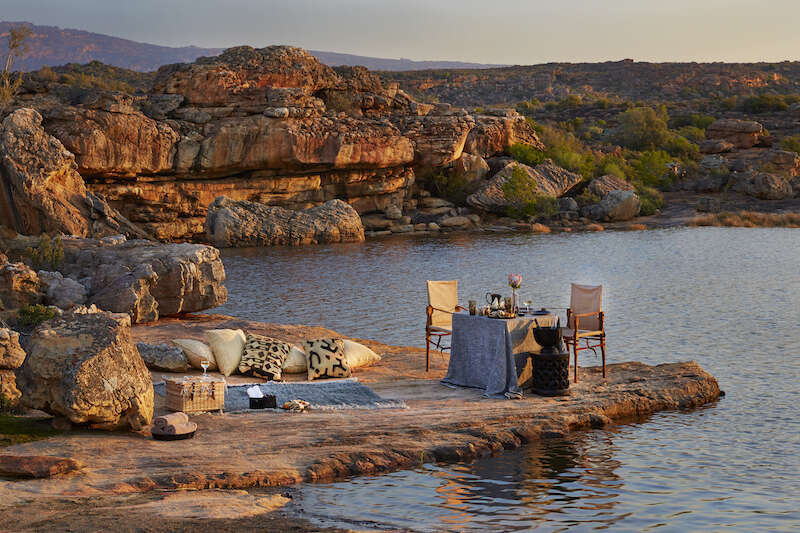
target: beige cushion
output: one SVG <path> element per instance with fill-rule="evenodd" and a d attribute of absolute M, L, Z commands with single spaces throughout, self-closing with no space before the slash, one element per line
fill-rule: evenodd
<path fill-rule="evenodd" d="M 188 360 L 191 367 L 198 369 L 202 369 L 201 362 L 207 359 L 210 363 L 208 370 L 217 370 L 217 365 L 212 351 L 206 344 L 200 341 L 192 339 L 174 339 L 172 342 L 183 350 Z"/>
<path fill-rule="evenodd" d="M 206 339 L 213 353 L 220 372 L 225 376 L 229 376 L 237 370 L 244 349 L 246 338 L 243 330 L 220 329 L 216 330 L 205 330 Z"/>
<path fill-rule="evenodd" d="M 303 346 L 307 356 L 308 370 L 308 380 L 323 378 L 338 378 L 349 377 L 351 374 L 351 369 L 344 353 L 344 346 L 341 339 L 324 338 L 319 339 L 304 341 Z"/>
<path fill-rule="evenodd" d="M 380 361 L 381 357 L 368 347 L 356 342 L 344 339 L 342 339 L 346 359 L 351 369 L 353 369 L 370 366 Z"/>
<path fill-rule="evenodd" d="M 282 376 L 282 366 L 284 361 L 288 356 L 292 346 L 287 343 L 268 337 L 247 332 L 245 346 L 238 369 L 241 374 L 253 376 L 269 380 L 280 380 Z"/>
<path fill-rule="evenodd" d="M 284 361 L 282 368 L 283 373 L 290 374 L 295 374 L 307 372 L 307 356 L 303 350 L 295 346 L 293 346 L 290 351 L 288 356 Z"/>

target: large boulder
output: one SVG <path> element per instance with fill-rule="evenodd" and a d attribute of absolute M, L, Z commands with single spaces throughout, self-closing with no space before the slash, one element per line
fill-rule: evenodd
<path fill-rule="evenodd" d="M 183 349 L 177 346 L 164 343 L 162 344 L 151 344 L 139 342 L 136 346 L 140 355 L 149 369 L 173 372 L 185 372 L 189 367 L 189 361 Z"/>
<path fill-rule="evenodd" d="M 12 310 L 27 305 L 39 303 L 42 298 L 39 292 L 40 282 L 37 273 L 22 262 L 14 263 L 5 260 L 5 256 L 0 255 L 0 310 Z"/>
<path fill-rule="evenodd" d="M 77 306 L 85 304 L 87 300 L 87 290 L 81 283 L 68 277 L 64 277 L 60 272 L 53 272 L 41 270 L 38 274 L 45 296 L 44 298 L 45 304 L 54 306 L 64 309 L 70 309 Z"/>
<path fill-rule="evenodd" d="M 6 328 L 0 328 L 0 395 L 4 401 L 13 405 L 19 400 L 21 393 L 17 387 L 15 371 L 23 362 L 26 355 L 19 342 L 19 333 Z"/>
<path fill-rule="evenodd" d="M 706 128 L 706 139 L 724 140 L 728 142 L 736 148 L 750 148 L 758 144 L 760 138 L 766 134 L 762 124 L 754 121 L 748 121 L 736 119 L 719 119 Z"/>
<path fill-rule="evenodd" d="M 510 179 L 515 168 L 519 168 L 524 172 L 525 178 L 536 184 L 536 188 L 541 194 L 556 197 L 560 197 L 581 181 L 581 176 L 566 170 L 554 164 L 549 160 L 534 167 L 515 162 L 510 163 L 474 193 L 467 198 L 467 203 L 471 206 L 486 211 L 503 213 L 513 202 L 506 198 L 503 188 L 506 182 Z"/>
<path fill-rule="evenodd" d="M 474 115 L 475 127 L 469 132 L 464 149 L 466 152 L 486 158 L 503 152 L 509 147 L 515 144 L 524 144 L 543 151 L 544 146 L 538 138 L 534 130 L 525 118 L 512 110 L 504 110 L 493 115 L 483 114 Z"/>
<path fill-rule="evenodd" d="M 457 178 L 468 184 L 479 182 L 487 175 L 490 169 L 486 161 L 480 156 L 470 154 L 465 152 L 453 163 L 452 174 Z"/>
<path fill-rule="evenodd" d="M 600 198 L 603 198 L 605 195 L 613 190 L 633 190 L 633 185 L 621 178 L 609 174 L 601 176 L 592 180 L 587 187 L 590 192 Z"/>
<path fill-rule="evenodd" d="M 35 235 L 45 232 L 62 232 L 73 235 L 104 235 L 121 232 L 144 235 L 142 231 L 134 226 L 97 196 L 87 191 L 83 179 L 78 173 L 74 155 L 68 151 L 60 141 L 46 132 L 42 126 L 42 117 L 35 109 L 23 108 L 15 111 L 4 119 L 0 128 L 0 175 L 4 184 L 0 189 L 0 225 L 5 225 L 21 233 Z"/>
<path fill-rule="evenodd" d="M 22 403 L 27 407 L 67 418 L 74 424 L 87 424 L 100 429 L 112 429 L 128 427 L 138 430 L 151 422 L 154 406 L 153 387 L 151 376 L 131 339 L 130 322 L 127 316 L 102 312 L 92 313 L 68 313 L 45 322 L 35 329 L 27 346 L 28 355 L 18 372 L 18 385 L 22 392 Z"/>
<path fill-rule="evenodd" d="M 762 172 L 756 173 L 750 172 L 737 175 L 734 182 L 733 190 L 763 200 L 779 200 L 792 198 L 794 194 L 793 189 L 789 181 L 782 177 L 772 174 Z"/>
<path fill-rule="evenodd" d="M 586 207 L 583 211 L 584 215 L 594 220 L 600 220 L 613 222 L 630 220 L 639 214 L 640 206 L 640 199 L 632 190 L 612 190 L 605 195 L 600 202 Z"/>
<path fill-rule="evenodd" d="M 206 223 L 206 230 L 209 241 L 218 247 L 236 247 L 282 245 L 295 245 L 342 242 L 359 242 L 364 240 L 364 229 L 361 219 L 355 209 L 341 200 L 332 200 L 313 208 L 297 211 L 245 201 L 236 202 L 221 196 L 209 208 Z"/>
<path fill-rule="evenodd" d="M 86 301 L 108 311 L 128 313 L 134 322 L 150 322 L 162 317 L 212 308 L 226 302 L 228 292 L 224 286 L 225 272 L 218 250 L 210 246 L 195 244 L 162 244 L 141 240 L 128 240 L 121 236 L 98 239 L 64 238 L 64 262 L 60 269 L 64 276 L 80 281 L 88 290 Z"/>

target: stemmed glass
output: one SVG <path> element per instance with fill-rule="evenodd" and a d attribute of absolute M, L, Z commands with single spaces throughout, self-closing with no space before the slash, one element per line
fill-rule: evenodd
<path fill-rule="evenodd" d="M 531 310 L 532 301 L 531 300 L 527 300 L 523 302 L 525 307 L 526 312 L 530 312 Z"/>
<path fill-rule="evenodd" d="M 208 379 L 207 373 L 207 369 L 208 369 L 210 365 L 210 361 L 208 360 L 201 360 L 200 365 L 203 370 L 203 374 L 202 378 L 204 381 Z"/>

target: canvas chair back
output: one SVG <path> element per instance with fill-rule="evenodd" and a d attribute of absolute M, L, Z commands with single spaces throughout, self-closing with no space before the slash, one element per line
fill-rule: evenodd
<path fill-rule="evenodd" d="M 450 311 L 451 313 L 442 312 L 434 309 L 431 320 L 431 325 L 435 326 L 452 328 L 452 313 L 458 304 L 457 296 L 458 292 L 458 283 L 456 279 L 451 281 L 427 281 L 428 303 L 432 307 L 444 310 Z"/>
<path fill-rule="evenodd" d="M 602 285 L 596 286 L 581 285 L 572 283 L 571 290 L 570 307 L 573 315 L 580 314 L 597 312 L 602 311 Z M 578 324 L 581 330 L 588 331 L 595 331 L 600 330 L 600 323 L 599 316 L 594 316 L 590 317 L 583 317 L 578 320 Z M 568 327 L 574 329 L 574 321 L 571 317 Z"/>

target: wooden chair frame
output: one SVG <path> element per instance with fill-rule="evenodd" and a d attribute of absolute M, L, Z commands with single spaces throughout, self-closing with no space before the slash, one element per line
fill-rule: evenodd
<path fill-rule="evenodd" d="M 574 329 L 572 329 L 572 336 L 568 335 L 564 335 L 563 339 L 568 351 L 571 344 L 574 355 L 574 383 L 578 382 L 577 374 L 578 364 L 578 352 L 587 349 L 591 350 L 597 355 L 596 348 L 600 347 L 602 356 L 602 377 L 606 377 L 605 359 L 606 361 L 605 348 L 604 311 L 576 314 L 572 314 L 572 310 L 567 308 L 567 324 L 570 325 L 570 318 L 574 319 Z M 579 327 L 580 318 L 595 317 L 599 318 L 599 330 L 580 332 Z M 580 340 L 585 340 L 585 346 L 579 347 Z"/>
<path fill-rule="evenodd" d="M 428 305 L 426 310 L 427 314 L 426 327 L 426 372 L 429 372 L 430 366 L 430 347 L 432 342 L 432 337 L 436 337 L 434 344 L 437 350 L 442 351 L 449 350 L 451 347 L 441 347 L 442 338 L 448 336 L 452 335 L 452 330 L 449 332 L 432 329 L 432 318 L 434 310 L 450 314 L 466 309 L 460 305 L 456 305 L 455 309 L 451 311 Z"/>

